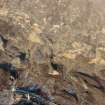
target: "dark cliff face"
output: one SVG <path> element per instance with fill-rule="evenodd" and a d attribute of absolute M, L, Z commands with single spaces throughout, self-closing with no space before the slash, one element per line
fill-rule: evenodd
<path fill-rule="evenodd" d="M 17 79 L 17 85 L 20 86 L 32 85 L 34 83 L 38 83 L 50 94 L 54 94 L 55 100 L 63 105 L 73 105 L 77 104 L 78 105 L 83 104 L 83 100 L 89 103 L 89 105 L 99 105 L 105 105 L 103 97 L 104 93 L 100 88 L 101 85 L 104 89 L 105 71 L 105 23 L 104 25 L 105 10 L 104 6 L 105 4 L 104 0 L 0 0 L 0 63 L 9 63 L 15 66 L 19 72 L 20 76 L 18 81 Z M 64 94 L 60 96 L 60 90 L 66 89 L 70 89 L 71 85 L 76 89 L 77 95 L 79 102 L 75 102 L 74 98 L 70 96 L 69 97 Z M 4 84 L 1 81 L 7 81 L 9 77 L 10 76 L 0 71 L 0 75 L 4 75 L 0 80 L 0 82 L 4 85 L 8 85 L 9 81 Z M 82 72 L 91 76 L 93 76 L 93 78 L 87 77 L 82 76 L 75 72 Z M 52 66 L 52 64 L 56 64 L 56 69 L 60 65 L 62 65 L 62 69 L 56 71 Z M 99 80 L 94 80 L 94 76 Z M 86 90 L 89 93 L 85 93 Z M 50 60 L 52 56 L 52 61 Z"/>

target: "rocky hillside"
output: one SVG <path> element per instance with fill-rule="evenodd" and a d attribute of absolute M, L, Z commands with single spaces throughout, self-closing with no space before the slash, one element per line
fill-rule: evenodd
<path fill-rule="evenodd" d="M 45 92 L 54 97 L 54 101 L 55 101 L 57 105 L 104 105 L 105 103 L 104 99 L 105 91 L 105 17 L 105 0 L 0 0 L 0 65 L 4 64 L 10 64 L 14 66 L 17 70 L 19 75 L 18 79 L 16 81 L 16 86 L 29 86 L 35 84 L 39 84 Z M 9 74 L 0 66 L 0 90 L 2 90 L 0 93 L 0 105 L 8 105 L 6 101 L 10 101 L 10 105 L 12 101 L 8 95 L 10 94 L 9 88 L 11 85 L 9 78 Z M 74 90 L 77 98 L 67 93 L 70 89 L 70 91 Z M 9 93 L 5 95 L 5 91 Z"/>

